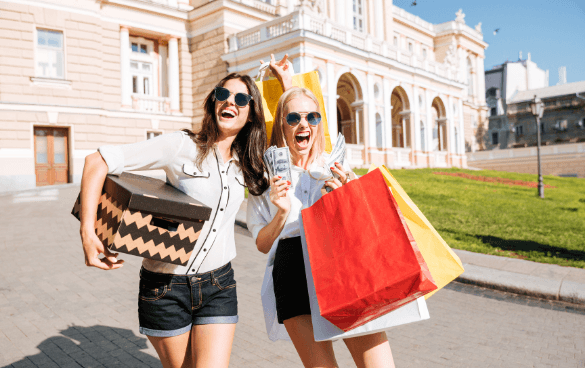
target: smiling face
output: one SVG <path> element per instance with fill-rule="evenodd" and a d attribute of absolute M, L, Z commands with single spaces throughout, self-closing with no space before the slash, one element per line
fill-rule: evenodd
<path fill-rule="evenodd" d="M 303 95 L 299 95 L 288 102 L 283 110 L 283 126 L 285 139 L 291 153 L 291 155 L 294 163 L 301 159 L 304 161 L 309 157 L 314 143 L 317 136 L 318 126 L 314 126 L 308 123 L 306 113 L 315 111 L 319 111 L 318 107 L 313 100 L 308 97 Z M 293 127 L 286 123 L 286 115 L 291 112 L 296 112 L 303 113 L 300 123 Z"/>
<path fill-rule="evenodd" d="M 241 107 L 235 104 L 235 93 L 241 93 L 250 94 L 245 83 L 238 79 L 230 79 L 222 86 L 227 89 L 232 93 L 228 99 L 224 101 L 215 100 L 215 111 L 217 123 L 222 136 L 234 136 L 238 134 L 240 130 L 244 127 L 248 120 L 251 102 L 245 106 Z"/>

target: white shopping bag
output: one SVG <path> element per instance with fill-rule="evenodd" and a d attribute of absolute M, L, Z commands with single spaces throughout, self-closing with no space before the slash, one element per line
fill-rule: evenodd
<path fill-rule="evenodd" d="M 299 215 L 299 220 L 304 260 L 310 304 L 312 321 L 315 341 L 333 340 L 366 335 L 390 329 L 392 327 L 429 319 L 430 317 L 424 297 L 421 297 L 391 312 L 352 330 L 345 332 L 321 316 L 313 279 L 311 268 L 301 215 Z"/>

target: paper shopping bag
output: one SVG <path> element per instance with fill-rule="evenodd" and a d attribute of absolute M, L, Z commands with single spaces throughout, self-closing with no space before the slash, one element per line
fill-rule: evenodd
<path fill-rule="evenodd" d="M 393 195 L 404 217 L 408 227 L 414 238 L 437 286 L 437 290 L 442 288 L 464 272 L 463 266 L 459 258 L 451 249 L 406 193 L 390 172 L 384 165 L 379 168 L 385 179 L 387 184 L 392 190 Z M 437 291 L 425 295 L 427 299 Z M 370 170 L 376 171 L 373 165 Z"/>
<path fill-rule="evenodd" d="M 277 79 L 272 79 L 264 81 L 257 81 L 256 83 L 262 96 L 262 101 L 266 125 L 268 139 L 270 139 L 272 132 L 272 128 L 279 98 L 283 93 L 282 87 Z M 292 82 L 293 86 L 306 88 L 312 91 L 315 95 L 320 106 L 320 110 L 326 140 L 325 148 L 326 152 L 330 153 L 332 149 L 332 145 L 327 122 L 326 114 L 326 110 L 318 74 L 316 71 L 307 73 L 292 75 Z"/>
<path fill-rule="evenodd" d="M 375 170 L 325 195 L 313 205 L 301 212 L 311 269 L 321 315 L 343 331 L 349 331 L 392 311 L 436 289 L 430 273 L 413 239 L 410 239 L 380 170 Z"/>
<path fill-rule="evenodd" d="M 413 301 L 391 312 L 381 316 L 363 325 L 345 332 L 321 316 L 310 263 L 303 224 L 302 216 L 299 216 L 299 221 L 303 253 L 306 277 L 310 302 L 311 316 L 314 337 L 315 341 L 334 340 L 361 336 L 387 330 L 393 327 L 397 326 L 429 319 L 430 317 L 424 297 L 420 297 Z"/>

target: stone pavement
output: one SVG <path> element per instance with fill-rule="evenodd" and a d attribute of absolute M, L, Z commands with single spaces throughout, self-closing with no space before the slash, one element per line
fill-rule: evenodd
<path fill-rule="evenodd" d="M 79 190 L 78 186 L 71 185 L 0 196 L 0 367 L 161 367 L 154 350 L 145 337 L 138 333 L 137 301 L 139 257 L 120 256 L 127 261 L 123 268 L 110 272 L 85 267 L 78 232 L 78 223 L 69 213 Z M 579 305 L 531 298 L 453 282 L 427 301 L 431 319 L 423 322 L 397 327 L 388 332 L 397 367 L 585 367 L 585 308 Z M 238 284 L 240 321 L 237 325 L 230 367 L 302 367 L 292 344 L 286 341 L 270 342 L 265 331 L 260 298 L 260 290 L 266 257 L 257 251 L 247 230 L 236 226 L 237 256 L 233 263 Z M 337 341 L 334 346 L 340 367 L 355 367 L 343 342 Z M 473 265 L 473 260 L 462 257 L 464 262 Z"/>

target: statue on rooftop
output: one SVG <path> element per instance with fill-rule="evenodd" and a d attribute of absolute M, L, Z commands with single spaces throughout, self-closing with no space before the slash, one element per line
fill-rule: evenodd
<path fill-rule="evenodd" d="M 465 19 L 465 15 L 462 11 L 462 9 L 459 9 L 457 13 L 456 11 L 456 17 L 455 21 L 459 23 L 465 24 L 464 17 Z"/>

